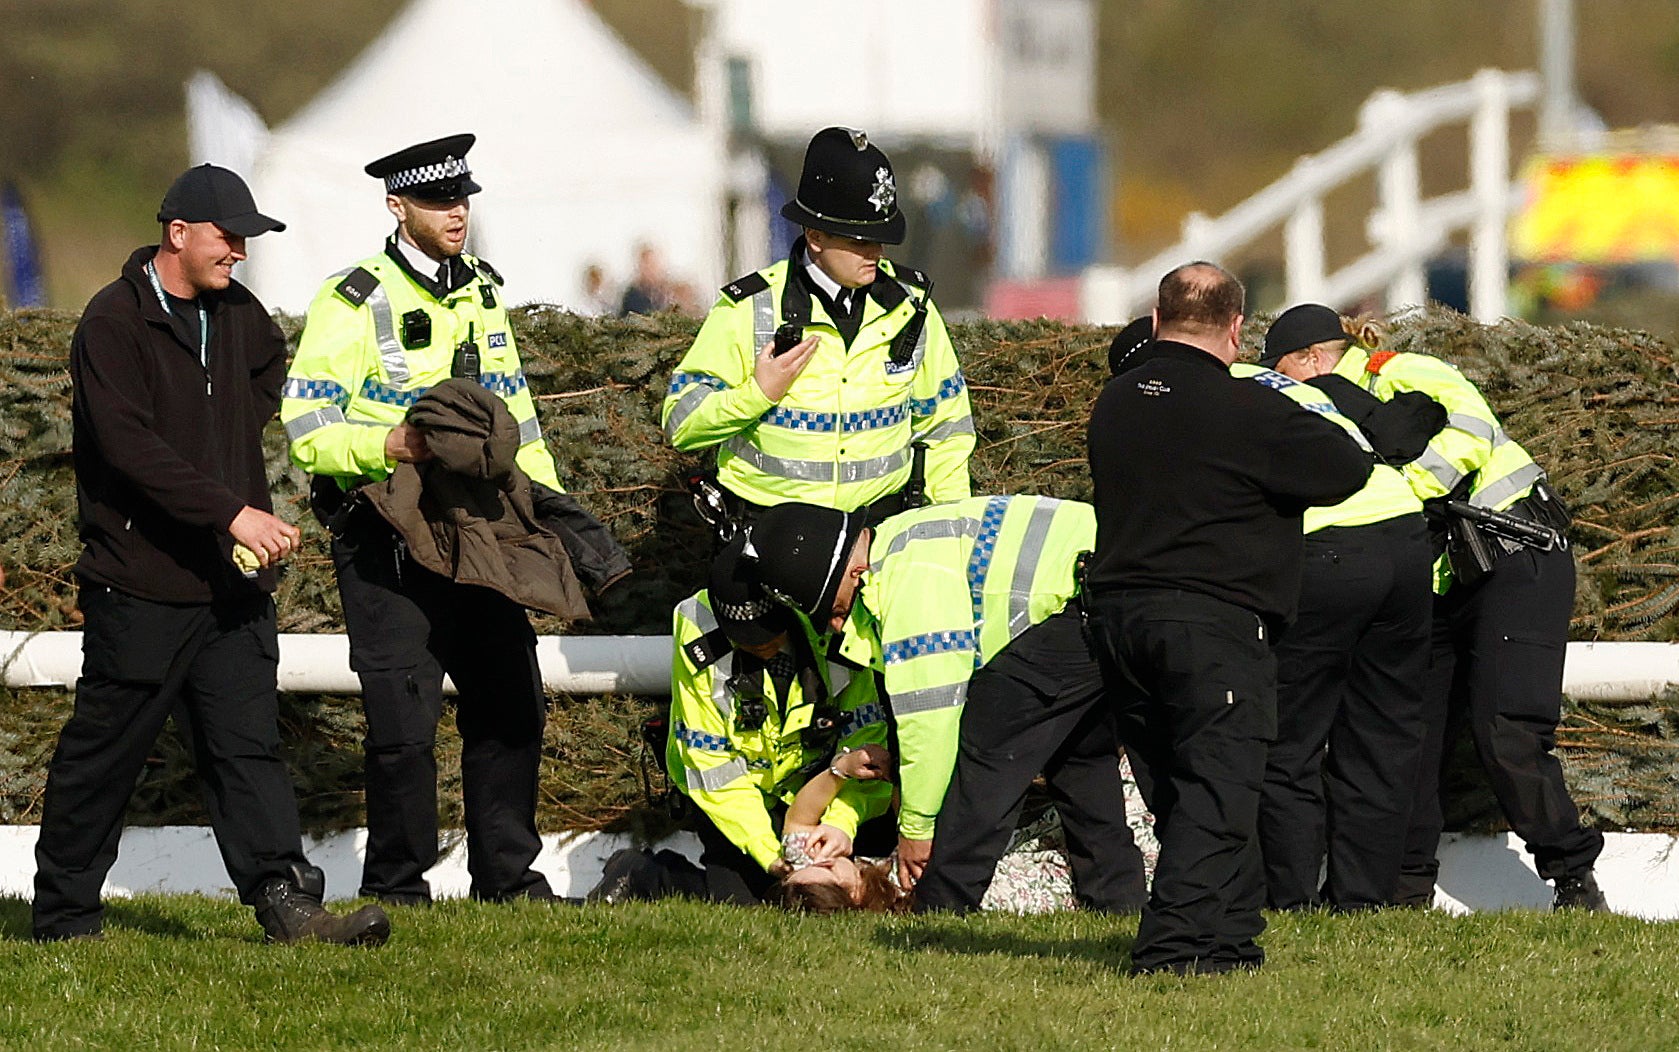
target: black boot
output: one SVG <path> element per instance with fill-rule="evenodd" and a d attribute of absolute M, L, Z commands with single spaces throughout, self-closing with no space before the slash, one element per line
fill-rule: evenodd
<path fill-rule="evenodd" d="M 1571 909 L 1581 909 L 1591 912 L 1610 912 L 1606 898 L 1596 882 L 1594 873 L 1589 870 L 1581 876 L 1557 878 L 1552 910 Z"/>
<path fill-rule="evenodd" d="M 323 907 L 324 875 L 318 867 L 292 865 L 289 878 L 275 878 L 265 883 L 259 891 L 254 911 L 270 942 L 287 943 L 314 941 L 345 945 L 380 946 L 387 940 L 390 932 L 390 918 L 378 904 L 365 906 L 346 916 L 335 915 Z"/>
<path fill-rule="evenodd" d="M 646 850 L 626 848 L 616 852 L 606 860 L 601 879 L 585 898 L 587 903 L 609 905 L 625 901 L 654 898 L 658 865 Z"/>

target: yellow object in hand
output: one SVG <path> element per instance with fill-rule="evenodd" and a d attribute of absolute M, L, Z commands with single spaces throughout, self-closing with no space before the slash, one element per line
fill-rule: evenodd
<path fill-rule="evenodd" d="M 254 577 L 261 566 L 261 561 L 257 554 L 250 548 L 240 543 L 235 543 L 232 549 L 232 560 L 245 577 Z"/>

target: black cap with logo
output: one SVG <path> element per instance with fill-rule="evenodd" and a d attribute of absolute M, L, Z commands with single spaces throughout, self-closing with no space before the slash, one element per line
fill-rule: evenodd
<path fill-rule="evenodd" d="M 464 157 L 477 140 L 474 134 L 466 133 L 441 138 L 407 147 L 368 163 L 363 170 L 369 175 L 383 180 L 387 194 L 407 196 L 430 201 L 453 201 L 479 192 L 483 188 L 473 180 Z"/>
<path fill-rule="evenodd" d="M 188 223 L 211 222 L 227 232 L 238 236 L 253 237 L 271 231 L 283 231 L 287 225 L 257 211 L 253 196 L 243 179 L 231 170 L 209 164 L 202 164 L 187 170 L 176 179 L 165 194 L 157 216 L 159 223 L 181 220 Z"/>
<path fill-rule="evenodd" d="M 796 197 L 782 208 L 781 216 L 801 226 L 855 239 L 900 245 L 905 237 L 905 218 L 897 206 L 897 192 L 892 167 L 884 152 L 870 142 L 864 131 L 832 126 L 815 134 L 807 148 Z"/>

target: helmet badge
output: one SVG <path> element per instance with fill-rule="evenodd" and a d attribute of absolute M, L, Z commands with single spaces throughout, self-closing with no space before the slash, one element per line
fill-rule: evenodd
<path fill-rule="evenodd" d="M 868 200 L 881 214 L 889 214 L 896 199 L 896 191 L 893 175 L 888 168 L 880 167 L 875 171 L 875 184 Z"/>

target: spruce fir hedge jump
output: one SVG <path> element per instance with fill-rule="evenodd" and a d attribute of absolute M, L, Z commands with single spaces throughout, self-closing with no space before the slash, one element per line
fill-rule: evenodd
<path fill-rule="evenodd" d="M 1390 347 L 1434 353 L 1457 364 L 1482 387 L 1509 431 L 1539 460 L 1576 513 L 1574 536 L 1580 575 L 1573 628 L 1576 639 L 1672 640 L 1679 636 L 1679 478 L 1679 373 L 1671 346 L 1645 333 L 1577 324 L 1546 329 L 1514 322 L 1485 327 L 1451 311 L 1431 310 L 1393 323 Z M 538 631 L 666 634 L 671 606 L 700 586 L 709 544 L 681 483 L 699 460 L 669 449 L 657 424 L 668 375 L 695 332 L 697 321 L 674 314 L 632 319 L 590 319 L 535 305 L 513 313 L 525 368 L 563 480 L 627 545 L 638 569 L 589 626 L 539 619 Z M 0 559 L 8 578 L 0 597 L 0 627 L 17 630 L 74 629 L 77 619 L 70 568 L 78 554 L 65 360 L 76 317 L 66 311 L 0 311 Z M 1105 351 L 1113 330 L 1039 322 L 979 322 L 952 327 L 971 390 L 979 442 L 973 466 L 975 492 L 1028 492 L 1088 500 L 1084 434 L 1089 405 L 1106 376 Z M 1679 828 L 1679 720 L 1665 698 L 1645 703 L 1574 706 L 1561 731 L 1564 759 L 1578 801 L 1603 827 Z M 604 696 L 555 699 L 543 772 L 541 823 L 544 829 L 656 828 L 663 819 L 644 802 L 636 727 L 657 700 Z M 317 830 L 360 824 L 361 719 L 355 698 L 289 696 L 284 701 L 285 730 L 306 824 Z M 304 478 L 287 462 L 278 424 L 267 435 L 278 513 L 304 527 L 305 545 L 283 580 L 278 600 L 282 632 L 343 631 L 325 537 L 306 509 Z M 31 822 L 37 817 L 47 758 L 70 701 L 65 691 L 9 691 L 0 696 L 0 822 Z M 181 743 L 165 736 L 132 809 L 140 822 L 202 822 Z M 1497 809 L 1472 790 L 1459 799 L 1458 825 L 1490 821 Z M 458 784 L 444 783 L 445 820 L 458 826 Z M 444 733 L 439 766 L 454 769 L 453 737 Z M 1247 342 L 1256 352 L 1266 318 L 1250 323 Z M 281 319 L 294 340 L 299 322 Z"/>

